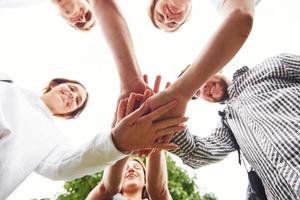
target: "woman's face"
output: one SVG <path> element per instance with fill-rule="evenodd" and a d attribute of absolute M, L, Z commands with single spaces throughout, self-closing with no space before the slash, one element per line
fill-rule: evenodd
<path fill-rule="evenodd" d="M 157 26 L 162 29 L 168 32 L 174 31 L 179 28 L 178 27 L 184 23 L 189 15 L 191 8 L 191 0 L 157 0 L 157 1 L 154 7 L 153 16 L 153 20 L 156 25 Z"/>
<path fill-rule="evenodd" d="M 51 88 L 51 90 L 43 95 L 42 99 L 43 98 L 45 103 L 52 112 L 54 115 L 70 113 L 71 112 L 82 106 L 85 101 L 87 97 L 87 93 L 85 89 L 80 85 L 75 83 L 63 83 Z"/>
<path fill-rule="evenodd" d="M 95 20 L 93 16 L 89 6 L 86 0 L 53 0 L 54 4 L 56 4 L 63 18 L 65 18 L 70 25 L 78 29 L 83 30 L 88 30 L 95 25 Z"/>
<path fill-rule="evenodd" d="M 122 191 L 125 192 L 125 191 L 128 192 L 132 191 L 133 192 L 143 188 L 145 185 L 145 176 L 142 165 L 138 162 L 133 160 L 131 160 L 127 162 L 125 175 L 124 176 L 122 187 Z"/>

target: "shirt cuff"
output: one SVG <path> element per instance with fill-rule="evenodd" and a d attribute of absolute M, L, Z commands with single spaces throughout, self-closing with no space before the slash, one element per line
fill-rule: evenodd
<path fill-rule="evenodd" d="M 113 142 L 111 133 L 107 133 L 109 134 L 99 134 L 96 138 L 97 143 L 96 143 L 95 147 L 97 151 L 101 152 L 101 157 L 107 162 L 112 162 L 117 161 L 124 158 L 125 157 L 129 155 L 125 154 L 118 150 Z"/>

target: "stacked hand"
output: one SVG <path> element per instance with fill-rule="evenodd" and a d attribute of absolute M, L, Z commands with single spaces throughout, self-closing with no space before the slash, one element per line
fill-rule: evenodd
<path fill-rule="evenodd" d="M 133 93 L 130 95 L 128 99 L 122 99 L 119 104 L 117 114 L 117 122 L 115 126 L 112 131 L 112 137 L 115 144 L 118 149 L 123 152 L 134 151 L 139 151 L 145 149 L 164 149 L 168 150 L 177 148 L 176 144 L 162 143 L 159 142 L 159 138 L 182 130 L 186 127 L 180 125 L 188 119 L 184 117 L 175 117 L 162 120 L 158 121 L 159 118 L 177 105 L 177 101 L 170 101 L 163 105 L 152 111 L 150 109 L 149 105 L 147 101 L 142 104 L 138 109 L 134 111 L 135 107 L 147 99 L 153 92 L 146 90 L 144 95 L 140 95 Z M 160 80 L 159 76 L 155 83 L 154 91 L 158 91 Z M 148 77 L 145 77 L 146 82 Z"/>

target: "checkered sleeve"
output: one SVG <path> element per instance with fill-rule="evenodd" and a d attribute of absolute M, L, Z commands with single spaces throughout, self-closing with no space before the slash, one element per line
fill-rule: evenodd
<path fill-rule="evenodd" d="M 183 163 L 193 168 L 197 168 L 213 163 L 217 162 L 224 159 L 229 153 L 235 150 L 234 145 L 226 128 L 221 122 L 218 127 L 214 130 L 210 136 L 204 138 L 191 134 L 188 129 L 174 135 L 172 142 L 178 145 L 179 149 L 170 152 L 178 156 L 182 159 Z"/>

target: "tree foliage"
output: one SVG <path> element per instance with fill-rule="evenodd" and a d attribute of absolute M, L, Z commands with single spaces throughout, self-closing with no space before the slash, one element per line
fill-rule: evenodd
<path fill-rule="evenodd" d="M 205 195 L 200 195 L 199 191 L 195 183 L 195 177 L 190 178 L 185 170 L 184 170 L 179 167 L 177 167 L 175 161 L 171 157 L 167 156 L 167 160 L 169 183 L 168 187 L 171 194 L 174 200 L 216 200 L 216 198 L 213 194 L 209 193 L 203 194 Z M 57 199 L 60 200 L 85 200 L 85 199 L 89 193 L 100 181 L 102 179 L 103 171 L 97 173 L 93 175 L 87 176 L 71 181 L 65 182 L 64 187 L 64 192 L 58 195 Z"/>

